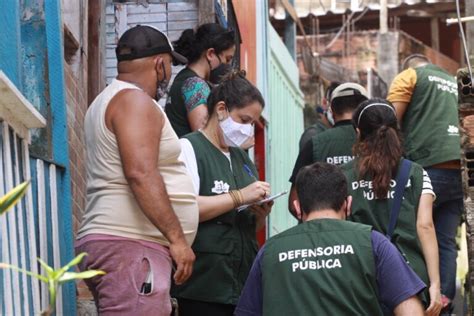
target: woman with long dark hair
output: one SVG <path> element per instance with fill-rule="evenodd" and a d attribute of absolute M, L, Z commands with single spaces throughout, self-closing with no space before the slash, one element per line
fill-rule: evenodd
<path fill-rule="evenodd" d="M 233 58 L 236 49 L 235 44 L 234 31 L 228 30 L 216 23 L 209 23 L 199 26 L 198 30 L 188 29 L 183 31 L 179 39 L 173 43 L 174 49 L 188 59 L 188 63 L 184 69 L 180 71 L 174 80 L 170 90 L 169 95 L 165 109 L 167 115 L 178 137 L 181 137 L 204 126 L 208 116 L 207 101 L 211 89 L 209 83 L 214 72 L 218 72 L 226 64 L 230 64 Z"/>
<path fill-rule="evenodd" d="M 192 178 L 197 196 L 199 211 L 199 225 L 197 235 L 192 247 L 196 257 L 192 276 L 185 284 L 174 287 L 172 295 L 178 298 L 180 316 L 195 315 L 232 315 L 258 249 L 256 241 L 256 231 L 262 228 L 273 202 L 260 205 L 255 204 L 270 194 L 270 187 L 268 183 L 257 180 L 258 174 L 255 166 L 245 151 L 240 148 L 237 144 L 250 138 L 254 122 L 258 120 L 264 107 L 264 101 L 259 91 L 240 72 L 232 72 L 210 93 L 208 105 L 210 115 L 207 124 L 200 130 L 184 136 L 181 140 L 183 159 Z M 252 205 L 246 208 L 242 205 Z"/>
<path fill-rule="evenodd" d="M 352 121 L 358 135 L 358 139 L 354 147 L 354 153 L 355 159 L 342 167 L 348 180 L 349 192 L 353 197 L 351 220 L 370 225 L 376 230 L 387 235 L 397 185 L 404 185 L 397 183 L 398 177 L 401 168 L 403 157 L 402 142 L 395 110 L 389 101 L 382 99 L 370 99 L 360 104 L 354 113 Z M 429 287 L 429 293 L 422 293 L 421 297 L 426 305 L 430 301 L 427 311 L 427 315 L 438 315 L 441 308 L 441 299 L 438 250 L 432 215 L 432 207 L 434 195 L 429 177 L 420 165 L 412 162 L 405 187 L 402 190 L 401 204 L 391 239 L 417 274 Z"/>

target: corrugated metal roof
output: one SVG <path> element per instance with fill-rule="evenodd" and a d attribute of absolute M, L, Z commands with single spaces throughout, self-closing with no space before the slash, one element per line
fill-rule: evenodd
<path fill-rule="evenodd" d="M 354 12 L 358 12 L 362 11 L 367 7 L 371 10 L 380 10 L 380 0 L 295 0 L 294 6 L 299 17 L 305 17 L 311 14 L 318 16 L 325 15 L 330 12 L 334 14 L 342 14 L 347 11 Z M 454 0 L 387 0 L 388 8 L 394 8 L 403 5 L 427 4 L 444 3 L 454 3 Z M 276 19 L 285 19 L 285 12 L 283 7 L 277 0 L 277 4 L 273 10 L 269 13 Z"/>

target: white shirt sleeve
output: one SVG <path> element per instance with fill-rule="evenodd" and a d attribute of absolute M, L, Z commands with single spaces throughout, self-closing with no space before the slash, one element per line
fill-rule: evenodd
<path fill-rule="evenodd" d="M 200 190 L 200 178 L 198 172 L 196 157 L 193 146 L 188 139 L 183 138 L 179 139 L 181 146 L 181 153 L 179 157 L 180 161 L 184 162 L 185 165 L 192 180 L 196 195 L 198 195 Z"/>
<path fill-rule="evenodd" d="M 427 172 L 423 168 L 423 178 L 422 195 L 425 194 L 429 194 L 433 195 L 433 200 L 437 199 L 436 198 L 436 194 L 434 193 L 430 178 Z"/>

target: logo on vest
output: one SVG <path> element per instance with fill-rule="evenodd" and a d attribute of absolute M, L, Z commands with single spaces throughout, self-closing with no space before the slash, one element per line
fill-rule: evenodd
<path fill-rule="evenodd" d="M 319 247 L 311 249 L 297 249 L 284 252 L 280 252 L 278 256 L 279 262 L 282 262 L 290 260 L 299 260 L 291 263 L 292 273 L 301 270 L 313 270 L 326 269 L 343 268 L 339 257 L 334 257 L 338 255 L 355 254 L 352 245 L 333 245 L 335 246 Z"/>
<path fill-rule="evenodd" d="M 453 125 L 449 125 L 447 131 L 450 137 L 451 136 L 458 136 L 459 134 L 459 129 L 458 127 Z"/>
<path fill-rule="evenodd" d="M 359 189 L 363 189 L 363 195 L 366 200 L 372 200 L 377 199 L 373 190 L 373 183 L 372 181 L 362 180 L 358 180 L 360 181 L 356 181 L 352 182 L 352 189 L 355 191 Z M 386 198 L 388 199 L 392 199 L 394 198 L 395 190 L 388 190 Z M 393 178 L 390 182 L 390 188 L 394 189 L 396 186 L 396 182 Z M 408 179 L 408 181 L 406 187 L 407 188 L 411 187 L 411 179 Z"/>
<path fill-rule="evenodd" d="M 327 163 L 335 165 L 338 165 L 347 163 L 354 159 L 354 157 L 352 156 L 335 156 L 331 157 L 327 157 L 326 160 Z"/>
<path fill-rule="evenodd" d="M 435 82 L 437 83 L 436 88 L 439 90 L 453 94 L 457 96 L 458 92 L 457 83 L 443 78 L 437 77 L 439 76 L 429 75 L 428 78 L 430 82 Z"/>
<path fill-rule="evenodd" d="M 211 190 L 211 192 L 218 194 L 227 193 L 229 192 L 229 188 L 230 188 L 229 184 L 228 184 L 223 181 L 219 181 L 215 180 L 214 182 L 214 186 Z"/>

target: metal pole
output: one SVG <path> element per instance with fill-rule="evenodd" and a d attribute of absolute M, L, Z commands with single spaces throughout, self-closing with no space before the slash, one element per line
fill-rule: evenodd
<path fill-rule="evenodd" d="M 286 12 L 285 26 L 284 37 L 284 42 L 293 59 L 296 60 L 296 26 L 295 22 L 292 18 L 288 12 Z M 293 7 L 295 1 L 293 0 L 288 0 L 288 1 Z"/>
<path fill-rule="evenodd" d="M 446 23 L 448 26 L 454 24 L 458 23 L 458 19 L 456 18 L 448 18 L 450 19 L 446 19 Z M 467 16 L 465 17 L 460 18 L 461 22 L 470 22 L 474 21 L 474 16 Z M 468 8 L 466 5 L 466 13 L 467 15 Z"/>
<path fill-rule="evenodd" d="M 387 0 L 380 0 L 380 14 L 379 18 L 380 24 L 380 33 L 383 34 L 388 32 L 388 17 Z"/>

